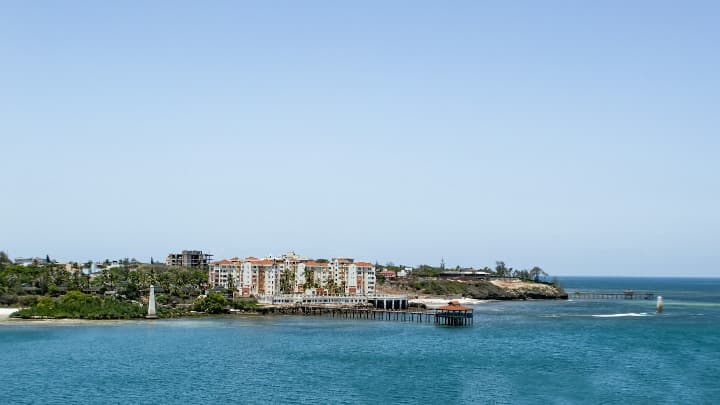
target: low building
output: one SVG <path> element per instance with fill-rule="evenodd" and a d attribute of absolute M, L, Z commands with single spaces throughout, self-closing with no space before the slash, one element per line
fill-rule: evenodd
<path fill-rule="evenodd" d="M 450 301 L 447 305 L 438 307 L 435 316 L 435 322 L 436 324 L 452 326 L 465 326 L 472 325 L 473 321 L 473 308 L 464 306 L 457 301 Z"/>
<path fill-rule="evenodd" d="M 405 278 L 409 276 L 412 272 L 414 270 L 410 267 L 405 267 L 405 268 L 397 272 L 397 277 L 400 278 Z"/>
<path fill-rule="evenodd" d="M 443 271 L 437 276 L 442 279 L 487 279 L 491 277 L 491 273 L 483 271 L 471 269 L 463 269 L 459 270 L 455 270 Z"/>
<path fill-rule="evenodd" d="M 394 271 L 388 270 L 384 270 L 379 273 L 379 276 L 381 276 L 389 280 L 395 279 L 397 276 L 397 275 Z"/>
<path fill-rule="evenodd" d="M 34 258 L 17 258 L 14 260 L 14 264 L 19 265 L 25 266 L 25 267 L 33 265 L 44 265 L 50 263 L 45 259 L 37 257 L 36 257 Z"/>

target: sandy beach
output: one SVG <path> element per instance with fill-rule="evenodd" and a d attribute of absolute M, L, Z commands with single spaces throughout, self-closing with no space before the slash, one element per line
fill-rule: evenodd
<path fill-rule="evenodd" d="M 461 304 L 466 305 L 475 305 L 490 302 L 490 300 L 483 300 L 468 298 L 459 298 L 455 299 L 441 298 L 418 298 L 414 299 L 410 299 L 408 302 L 411 304 L 425 304 L 429 308 L 434 308 L 448 304 L 451 301 L 457 301 Z"/>
<path fill-rule="evenodd" d="M 8 320 L 10 314 L 19 310 L 19 308 L 0 308 L 0 321 Z"/>

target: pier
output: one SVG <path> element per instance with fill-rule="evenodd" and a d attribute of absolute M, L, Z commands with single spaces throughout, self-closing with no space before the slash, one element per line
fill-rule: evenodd
<path fill-rule="evenodd" d="M 649 300 L 654 299 L 656 295 L 653 292 L 641 291 L 626 290 L 622 292 L 590 291 L 585 292 L 581 291 L 569 292 L 569 298 L 576 299 L 590 300 L 611 299 L 619 299 L 634 300 L 638 299 Z"/>
<path fill-rule="evenodd" d="M 266 314 L 295 315 L 310 316 L 322 316 L 335 318 L 358 319 L 390 321 L 417 323 L 436 323 L 436 310 L 386 309 L 377 309 L 369 307 L 337 307 L 314 305 L 304 305 L 302 306 L 277 306 L 261 308 L 259 312 Z"/>
<path fill-rule="evenodd" d="M 409 306 L 407 296 L 377 296 L 373 297 L 325 296 L 300 297 L 296 296 L 276 296 L 274 297 L 264 297 L 263 301 L 269 305 L 256 309 L 260 314 L 268 314 L 312 316 L 321 316 L 337 318 L 375 320 L 417 323 L 434 323 L 439 325 L 456 326 L 469 326 L 473 324 L 473 308 L 460 306 L 456 300 L 445 306 L 434 309 L 422 309 Z"/>
<path fill-rule="evenodd" d="M 373 320 L 415 323 L 433 323 L 438 325 L 455 326 L 469 326 L 473 324 L 473 312 L 471 308 L 463 308 L 456 312 L 455 307 L 451 311 L 439 309 L 414 310 L 410 309 L 398 310 L 377 309 L 369 307 L 336 307 L 313 305 L 303 305 L 301 306 L 272 306 L 259 309 L 260 314 L 269 314 L 311 316 L 320 316 L 336 318 Z"/>

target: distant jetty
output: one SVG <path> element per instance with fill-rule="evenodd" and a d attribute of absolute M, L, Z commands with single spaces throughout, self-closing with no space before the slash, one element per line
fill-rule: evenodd
<path fill-rule="evenodd" d="M 621 292 L 601 291 L 574 291 L 568 294 L 572 299 L 593 300 L 610 300 L 614 299 L 637 300 L 653 300 L 656 296 L 655 292 L 642 291 L 625 290 Z"/>

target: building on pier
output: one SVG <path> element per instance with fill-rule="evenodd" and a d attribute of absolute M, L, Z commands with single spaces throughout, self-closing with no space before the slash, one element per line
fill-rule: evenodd
<path fill-rule="evenodd" d="M 368 303 L 372 305 L 375 309 L 392 310 L 404 310 L 408 309 L 408 296 L 376 296 L 368 298 Z"/>
<path fill-rule="evenodd" d="M 462 305 L 457 301 L 453 301 L 446 305 L 438 308 L 435 315 L 435 323 L 440 325 L 457 326 L 465 326 L 472 325 L 473 321 L 473 308 L 467 307 Z"/>

